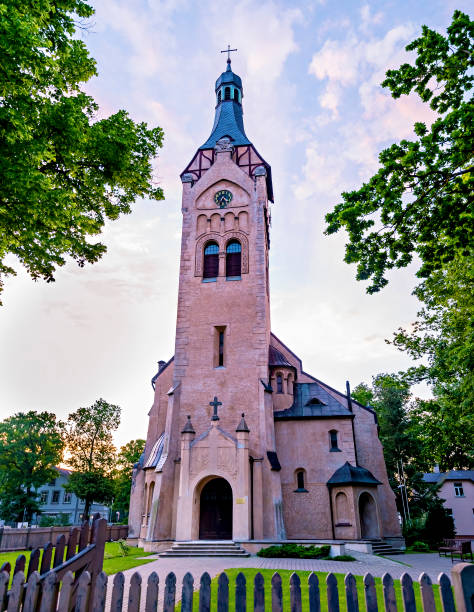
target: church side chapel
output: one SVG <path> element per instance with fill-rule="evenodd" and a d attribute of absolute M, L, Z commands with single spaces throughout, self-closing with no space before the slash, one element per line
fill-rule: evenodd
<path fill-rule="evenodd" d="M 287 540 L 341 541 L 364 547 L 362 541 L 383 540 L 397 549 L 403 545 L 393 492 L 389 485 L 374 411 L 350 399 L 349 386 L 343 394 L 303 371 L 301 360 L 271 331 L 269 269 L 269 202 L 273 202 L 271 168 L 245 134 L 243 119 L 243 90 L 241 78 L 232 71 L 228 53 L 227 68 L 216 81 L 215 121 L 209 138 L 198 150 L 182 174 L 182 235 L 175 354 L 168 362 L 160 361 L 158 373 L 152 379 L 154 393 L 144 454 L 134 469 L 129 520 L 129 540 L 151 552 L 169 549 L 174 543 L 201 540 L 233 540 L 252 553 L 261 547 L 261 541 L 278 543 Z"/>

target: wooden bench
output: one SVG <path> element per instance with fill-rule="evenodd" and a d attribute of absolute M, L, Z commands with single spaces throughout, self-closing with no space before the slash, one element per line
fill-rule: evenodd
<path fill-rule="evenodd" d="M 450 556 L 453 563 L 456 555 L 460 555 L 460 559 L 462 562 L 465 558 L 474 561 L 472 552 L 471 541 L 455 540 L 444 540 L 443 545 L 438 548 L 439 556 Z"/>

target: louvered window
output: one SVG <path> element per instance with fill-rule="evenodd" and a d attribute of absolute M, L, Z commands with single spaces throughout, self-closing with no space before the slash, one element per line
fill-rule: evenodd
<path fill-rule="evenodd" d="M 234 100 L 238 102 L 239 102 L 239 93 L 237 89 L 234 89 Z"/>
<path fill-rule="evenodd" d="M 231 92 L 230 87 L 226 87 L 224 91 L 224 99 L 226 100 L 230 100 L 231 98 Z"/>
<path fill-rule="evenodd" d="M 222 102 L 221 101 L 221 90 L 219 90 L 217 100 L 218 103 Z"/>
<path fill-rule="evenodd" d="M 217 278 L 218 274 L 219 266 L 219 246 L 215 243 L 208 243 L 204 250 L 204 255 L 203 278 L 206 279 L 213 279 Z"/>
<path fill-rule="evenodd" d="M 232 241 L 228 243 L 226 250 L 226 278 L 232 278 L 237 279 L 241 277 L 241 244 L 237 241 Z"/>

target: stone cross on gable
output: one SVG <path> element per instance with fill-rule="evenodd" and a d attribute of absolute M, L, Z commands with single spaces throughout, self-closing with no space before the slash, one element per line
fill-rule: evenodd
<path fill-rule="evenodd" d="M 218 408 L 218 406 L 222 405 L 222 402 L 218 401 L 218 398 L 215 396 L 213 401 L 210 402 L 209 405 L 214 407 L 214 412 L 211 418 L 212 421 L 218 421 L 219 419 L 217 412 Z"/>

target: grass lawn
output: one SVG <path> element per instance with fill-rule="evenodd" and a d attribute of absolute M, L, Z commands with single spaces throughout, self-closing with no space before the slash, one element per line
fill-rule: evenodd
<path fill-rule="evenodd" d="M 235 580 L 238 573 L 243 572 L 247 581 L 247 610 L 253 610 L 253 583 L 255 575 L 260 571 L 264 578 L 265 584 L 265 608 L 271 610 L 271 579 L 275 570 L 261 569 L 233 568 L 225 570 L 229 579 L 229 598 L 230 610 L 235 610 Z M 283 609 L 290 610 L 290 593 L 289 582 L 292 571 L 288 570 L 282 570 L 278 572 L 282 578 L 283 600 Z M 302 601 L 302 611 L 309 611 L 307 579 L 311 571 L 297 571 L 301 581 Z M 321 612 L 327 612 L 326 587 L 326 572 L 316 572 L 319 581 L 321 604 Z M 339 590 L 341 612 L 347 611 L 345 600 L 344 574 L 336 574 Z M 363 576 L 356 576 L 360 611 L 365 609 Z M 217 576 L 211 582 L 211 610 L 217 610 Z M 375 578 L 379 610 L 384 610 L 381 578 Z M 394 580 L 398 611 L 403 609 L 400 580 Z M 417 609 L 422 610 L 421 598 L 419 584 L 414 583 L 415 596 Z M 434 596 L 437 610 L 442 611 L 439 595 L 439 586 L 434 584 Z M 198 611 L 199 594 L 195 591 L 193 599 L 193 610 Z M 200 576 L 195 576 L 195 587 L 199 584 Z M 177 598 L 180 597 L 181 585 L 177 586 Z M 176 609 L 180 609 L 179 604 Z"/>
<path fill-rule="evenodd" d="M 129 547 L 127 556 L 122 556 L 120 547 L 117 542 L 107 542 L 105 546 L 105 554 L 103 570 L 109 575 L 151 562 L 152 560 L 141 559 L 138 557 L 146 557 L 152 553 L 144 553 L 143 548 Z M 7 562 L 10 562 L 13 571 L 17 557 L 22 554 L 26 556 L 26 572 L 27 570 L 31 551 L 17 551 L 13 552 L 0 553 L 0 566 Z"/>

